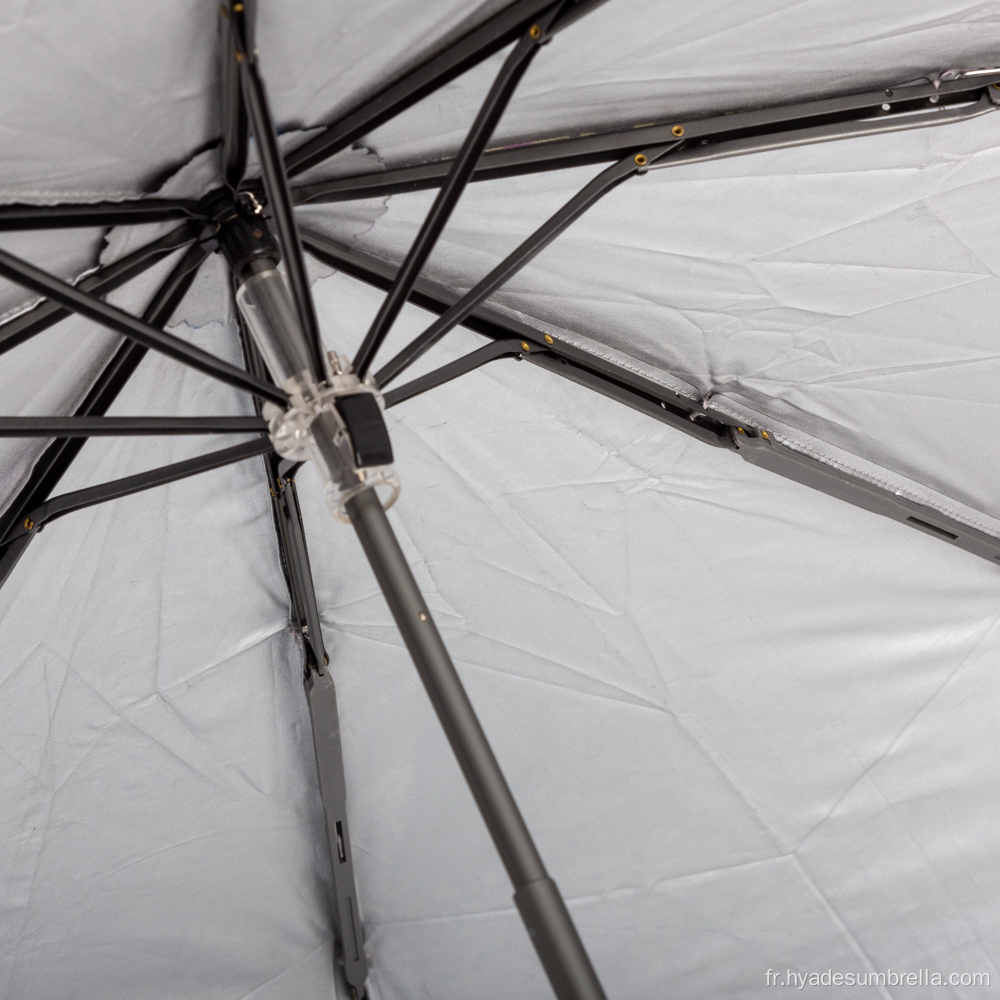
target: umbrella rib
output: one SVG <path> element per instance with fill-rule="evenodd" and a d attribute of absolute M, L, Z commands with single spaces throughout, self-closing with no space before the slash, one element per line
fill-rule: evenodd
<path fill-rule="evenodd" d="M 233 194 L 238 190 L 245 174 L 248 151 L 248 121 L 246 105 L 242 90 L 237 49 L 236 31 L 239 27 L 230 19 L 228 7 L 222 4 L 220 11 L 223 18 L 222 33 L 222 106 L 221 110 L 222 124 L 221 162 L 223 178 Z M 251 19 L 255 11 L 253 7 L 249 16 L 244 15 L 243 26 L 252 33 L 253 23 Z"/>
<path fill-rule="evenodd" d="M 0 275 L 41 294 L 82 315 L 138 342 L 232 386 L 260 395 L 281 405 L 287 404 L 287 395 L 269 383 L 249 375 L 244 371 L 197 347 L 49 274 L 41 269 L 5 251 L 0 250 Z"/>
<path fill-rule="evenodd" d="M 295 176 L 327 159 L 472 68 L 519 37 L 550 4 L 552 0 L 519 0 L 501 10 L 424 62 L 326 127 L 324 131 L 290 152 L 285 158 L 288 175 Z M 606 0 L 577 0 L 564 9 L 552 31 L 561 30 L 601 4 Z"/>
<path fill-rule="evenodd" d="M 248 39 L 252 29 L 243 4 L 236 4 L 229 16 L 242 86 L 242 91 L 261 164 L 266 197 L 273 216 L 284 259 L 288 281 L 300 326 L 311 354 L 312 373 L 319 380 L 324 379 L 326 370 L 325 354 L 305 266 L 290 192 L 263 81 L 257 69 L 256 51 Z"/>
<path fill-rule="evenodd" d="M 0 538 L 4 538 L 11 526 L 21 521 L 27 512 L 46 500 L 85 443 L 85 438 L 58 438 L 49 445 L 35 463 L 27 482 L 0 516 Z M 130 340 L 123 342 L 72 415 L 79 417 L 103 415 L 112 404 L 147 352 L 147 348 Z M 190 287 L 208 252 L 199 244 L 194 244 L 187 251 L 155 293 L 143 314 L 145 321 L 160 325 L 168 321 Z M 27 535 L 16 546 L 0 547 L 0 587 L 33 536 Z M 143 249 L 142 253 L 186 231 L 182 228 Z M 116 271 L 116 279 L 119 284 L 132 275 L 126 271 L 124 278 Z M 174 247 L 166 251 L 157 250 L 154 255 L 157 261 Z M 143 262 L 137 269 L 141 270 L 149 264 Z"/>
<path fill-rule="evenodd" d="M 104 295 L 156 264 L 185 244 L 193 241 L 197 235 L 194 226 L 180 227 L 113 263 L 102 266 L 79 281 L 75 287 L 95 295 Z M 71 314 L 72 310 L 46 299 L 35 304 L 32 308 L 0 325 L 0 355 L 54 325 Z"/>
<path fill-rule="evenodd" d="M 301 631 L 305 650 L 304 681 L 312 728 L 319 789 L 326 820 L 326 833 L 333 877 L 333 917 L 342 949 L 343 973 L 354 995 L 366 996 L 367 962 L 363 948 L 363 936 L 346 805 L 346 787 L 335 686 L 327 666 L 328 662 L 294 475 L 300 464 L 281 460 L 272 452 L 266 461 L 272 505 L 272 513 L 294 621 Z M 248 370 L 263 378 L 267 373 L 258 348 L 247 332 L 242 314 L 237 310 L 238 328 Z M 255 407 L 260 414 L 260 399 L 254 398 Z"/>
<path fill-rule="evenodd" d="M 704 411 L 700 404 L 611 361 L 552 337 L 520 321 L 480 305 L 464 321 L 463 326 L 493 340 L 519 339 L 529 344 L 530 352 L 522 353 L 522 358 L 650 416 L 710 445 L 735 450 L 728 426 Z M 388 288 L 396 266 L 358 250 L 345 248 L 320 235 L 307 233 L 304 240 L 305 248 L 321 261 L 374 287 Z M 409 301 L 431 312 L 443 315 L 459 297 L 422 279 L 415 286 Z"/>
<path fill-rule="evenodd" d="M 207 416 L 193 417 L 132 416 L 126 417 L 87 416 L 50 417 L 40 416 L 0 416 L 0 438 L 13 437 L 60 437 L 87 438 L 97 436 L 123 436 L 178 435 L 220 433 L 267 433 L 267 423 L 256 417 Z"/>
<path fill-rule="evenodd" d="M 499 358 L 514 357 L 521 358 L 530 345 L 526 342 L 515 340 L 499 340 L 488 344 L 462 357 L 431 372 L 384 394 L 385 405 L 387 409 L 457 378 Z"/>
<path fill-rule="evenodd" d="M 894 86 L 855 94 L 748 110 L 740 109 L 695 120 L 683 119 L 608 130 L 597 127 L 581 130 L 575 135 L 533 136 L 484 151 L 470 181 L 476 182 L 612 161 L 652 143 L 670 140 L 673 135 L 682 134 L 687 148 L 663 163 L 672 166 L 776 148 L 857 136 L 956 123 L 993 109 L 1000 96 L 993 84 L 1000 81 L 1000 71 L 990 75 L 923 85 Z M 293 191 L 297 204 L 331 202 L 383 196 L 438 187 L 450 168 L 451 160 L 447 159 L 304 184 Z"/>
<path fill-rule="evenodd" d="M 360 378 L 364 378 L 372 361 L 408 297 L 413 285 L 433 249 L 473 172 L 481 154 L 490 138 L 518 84 L 541 44 L 548 39 L 548 28 L 562 7 L 560 3 L 546 11 L 524 32 L 498 73 L 457 155 L 452 163 L 447 176 L 354 359 L 354 368 Z"/>
<path fill-rule="evenodd" d="M 17 231 L 62 228 L 96 227 L 149 224 L 178 219 L 205 219 L 199 202 L 187 200 L 147 198 L 117 201 L 45 205 L 23 204 L 17 203 L 0 206 L 0 231 Z"/>
<path fill-rule="evenodd" d="M 28 513 L 23 521 L 10 532 L 5 543 L 15 542 L 21 534 L 35 533 L 52 520 L 78 510 L 176 481 L 271 451 L 272 447 L 269 437 L 262 437 L 255 440 L 145 472 L 57 496 L 46 501 Z"/>
<path fill-rule="evenodd" d="M 376 375 L 376 382 L 381 386 L 387 385 L 442 338 L 445 334 L 463 321 L 483 302 L 507 282 L 601 198 L 634 174 L 642 172 L 680 144 L 675 142 L 648 148 L 632 156 L 627 156 L 598 175 L 522 243 L 474 287 L 383 367 Z"/>

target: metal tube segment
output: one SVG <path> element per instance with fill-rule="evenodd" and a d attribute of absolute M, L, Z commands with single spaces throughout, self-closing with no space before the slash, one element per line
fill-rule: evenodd
<path fill-rule="evenodd" d="M 645 171 L 653 163 L 678 146 L 678 141 L 660 146 L 650 147 L 635 155 L 627 157 L 603 171 L 522 243 L 473 288 L 400 352 L 377 373 L 376 382 L 383 388 L 442 338 L 450 330 L 459 324 L 483 302 L 551 243 L 598 200 L 634 174 Z"/>
<path fill-rule="evenodd" d="M 328 669 L 321 672 L 310 671 L 306 674 L 305 687 L 311 722 L 318 779 L 323 806 L 334 885 L 335 916 L 341 947 L 341 957 L 345 976 L 355 997 L 365 997 L 368 968 L 357 900 L 351 843 L 346 810 L 346 787 L 335 686 Z"/>
<path fill-rule="evenodd" d="M 193 201 L 162 199 L 151 197 L 124 201 L 43 205 L 12 204 L 0 206 L 0 231 L 18 231 L 57 228 L 97 227 L 156 223 L 174 219 L 199 219 L 204 217 L 198 202 Z"/>
<path fill-rule="evenodd" d="M 38 417 L 0 416 L 0 437 L 69 437 L 179 435 L 227 433 L 266 433 L 267 425 L 262 419 L 254 417 L 114 417 L 98 416 Z"/>
<path fill-rule="evenodd" d="M 413 243 L 354 360 L 354 367 L 360 377 L 364 378 L 372 361 L 404 304 L 414 283 L 430 254 L 470 178 L 480 156 L 502 115 L 515 89 L 543 40 L 547 39 L 546 30 L 559 8 L 558 4 L 550 8 L 527 30 L 504 62 L 460 149 L 436 198 Z"/>
<path fill-rule="evenodd" d="M 245 173 L 248 148 L 248 122 L 246 108 L 242 94 L 239 66 L 237 59 L 236 44 L 231 27 L 228 7 L 224 4 L 220 6 L 221 24 L 221 101 L 222 141 L 220 149 L 222 172 L 226 184 L 234 195 L 238 190 Z"/>
<path fill-rule="evenodd" d="M 571 919 L 544 866 L 449 655 L 443 643 L 377 496 L 368 489 L 346 502 L 348 514 L 500 856 L 515 889 L 514 898 L 557 997 L 561 1000 L 604 1000 L 605 995 Z"/>

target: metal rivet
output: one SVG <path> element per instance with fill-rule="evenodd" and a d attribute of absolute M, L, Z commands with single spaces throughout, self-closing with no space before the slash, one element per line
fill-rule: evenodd
<path fill-rule="evenodd" d="M 684 135 L 684 130 L 683 126 L 677 125 L 671 129 L 672 134 L 676 137 L 680 137 Z"/>
<path fill-rule="evenodd" d="M 762 438 L 766 439 L 764 440 L 769 440 L 769 436 L 767 431 L 762 431 L 761 434 Z"/>
<path fill-rule="evenodd" d="M 992 86 L 997 89 L 1000 89 L 1000 82 L 995 82 Z"/>
<path fill-rule="evenodd" d="M 259 239 L 263 237 L 263 232 L 259 229 L 254 229 L 253 234 L 254 238 Z"/>
<path fill-rule="evenodd" d="M 742 427 L 738 427 L 737 430 L 739 434 L 745 434 L 745 432 L 743 428 Z"/>
<path fill-rule="evenodd" d="M 242 12 L 244 8 L 242 3 L 237 3 L 232 8 L 234 12 Z"/>
<path fill-rule="evenodd" d="M 530 351 L 530 346 L 527 342 L 523 341 L 522 341 L 520 346 L 522 350 L 526 352 Z"/>
<path fill-rule="evenodd" d="M 538 39 L 542 34 L 542 30 L 539 25 L 535 24 L 529 29 L 529 34 L 532 39 Z"/>
<path fill-rule="evenodd" d="M 550 345 L 554 343 L 554 342 L 553 338 L 549 335 L 547 333 L 544 337 L 545 342 Z"/>
<path fill-rule="evenodd" d="M 891 109 L 891 105 L 887 103 L 882 103 L 881 107 L 883 111 L 890 111 Z"/>
<path fill-rule="evenodd" d="M 634 160 L 635 163 L 640 166 L 644 166 L 647 162 L 647 158 L 644 154 L 640 153 L 635 155 Z"/>
<path fill-rule="evenodd" d="M 419 617 L 420 621 L 425 622 L 428 620 L 428 615 L 422 611 L 419 615 Z"/>
<path fill-rule="evenodd" d="M 28 516 L 24 520 L 24 526 L 26 530 L 30 531 L 34 528 L 34 523 Z"/>
<path fill-rule="evenodd" d="M 242 63 L 243 59 L 243 54 L 237 51 L 236 56 L 237 62 Z"/>

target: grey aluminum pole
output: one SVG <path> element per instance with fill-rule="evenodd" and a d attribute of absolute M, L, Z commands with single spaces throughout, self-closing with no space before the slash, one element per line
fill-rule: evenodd
<path fill-rule="evenodd" d="M 514 899 L 558 1000 L 605 1000 L 605 995 L 557 887 L 547 873 L 454 666 L 433 621 L 375 491 L 367 488 L 345 504 L 356 532 L 515 889 Z"/>

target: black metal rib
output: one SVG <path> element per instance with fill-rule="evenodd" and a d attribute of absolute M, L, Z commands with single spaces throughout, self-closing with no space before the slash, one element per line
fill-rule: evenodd
<path fill-rule="evenodd" d="M 362 999 L 368 995 L 365 986 L 368 970 L 364 947 L 346 805 L 346 791 L 335 687 L 327 666 L 328 662 L 294 475 L 299 465 L 281 461 L 273 451 L 266 459 L 274 522 L 283 569 L 291 601 L 293 622 L 300 628 L 305 648 L 305 684 L 313 732 L 318 781 L 325 814 L 334 890 L 333 917 L 342 952 L 342 969 L 352 996 Z M 237 311 L 240 337 L 248 370 L 262 377 L 267 373 L 258 350 Z M 255 409 L 260 413 L 260 400 L 254 398 Z"/>
<path fill-rule="evenodd" d="M 86 416 L 52 417 L 30 416 L 0 416 L 0 438 L 17 437 L 69 437 L 179 435 L 226 433 L 266 433 L 267 423 L 258 417 L 226 417 L 220 416 L 186 417 L 131 416 L 127 417 Z"/>
<path fill-rule="evenodd" d="M 499 358 L 506 357 L 519 357 L 531 347 L 527 342 L 516 340 L 499 340 L 488 344 L 462 357 L 400 387 L 384 394 L 385 406 L 389 408 L 459 377 Z"/>
<path fill-rule="evenodd" d="M 633 156 L 629 156 L 608 168 L 591 181 L 483 279 L 377 373 L 375 382 L 384 387 L 470 314 L 484 301 L 536 256 L 599 199 L 637 172 L 643 171 L 678 145 L 676 141 L 669 144 L 648 148 Z"/>
<path fill-rule="evenodd" d="M 48 205 L 11 204 L 0 206 L 0 231 L 17 231 L 57 228 L 100 227 L 109 226 L 146 224 L 186 218 L 196 219 L 204 217 L 199 204 L 193 201 L 150 198 L 141 198 L 121 201 Z"/>
<path fill-rule="evenodd" d="M 685 148 L 664 164 L 671 166 L 771 148 L 780 134 L 786 146 L 851 137 L 863 133 L 894 131 L 953 123 L 984 112 L 992 94 L 1000 94 L 992 85 L 1000 81 L 1000 75 L 942 82 L 936 89 L 932 84 L 889 87 L 863 93 L 750 110 L 739 110 L 696 120 L 681 119 L 607 131 L 596 126 L 573 136 L 530 136 L 484 152 L 470 180 L 475 182 L 617 160 L 650 144 L 669 141 L 677 128 L 682 129 Z M 451 158 L 302 185 L 292 191 L 297 204 L 379 197 L 440 186 L 452 163 Z M 823 130 L 807 136 L 809 129 Z"/>
<path fill-rule="evenodd" d="M 4 538 L 12 526 L 20 522 L 29 511 L 47 499 L 86 442 L 79 438 L 59 438 L 51 443 L 36 462 L 28 479 L 14 499 L 0 515 L 0 539 Z M 121 345 L 75 411 L 74 416 L 96 416 L 104 414 L 114 401 L 147 352 L 147 348 L 127 339 Z M 154 295 L 143 314 L 144 320 L 155 325 L 162 325 L 168 321 L 190 287 L 208 252 L 200 245 L 191 246 Z M 4 582 L 33 536 L 28 535 L 15 544 L 4 547 L 0 542 L 0 587 Z"/>
<path fill-rule="evenodd" d="M 748 433 L 738 434 L 734 425 L 721 423 L 717 414 L 704 410 L 699 403 L 631 371 L 565 342 L 549 338 L 527 324 L 481 305 L 463 322 L 465 327 L 497 341 L 521 336 L 532 349 L 521 357 L 526 361 L 605 396 L 713 446 L 738 451 L 743 459 L 841 500 L 906 524 L 990 561 L 994 566 L 1000 559 L 1000 540 L 842 471 L 780 445 L 770 433 L 767 438 L 743 424 Z M 303 237 L 306 248 L 324 263 L 376 287 L 387 289 L 394 273 L 395 265 L 353 248 L 346 248 L 321 235 L 308 233 Z M 429 311 L 443 314 L 458 295 L 421 279 L 415 287 L 411 302 Z"/>
<path fill-rule="evenodd" d="M 95 295 L 104 295 L 151 267 L 185 244 L 195 239 L 197 230 L 192 226 L 183 226 L 111 264 L 103 266 L 77 283 L 75 287 Z M 0 326 L 0 355 L 50 327 L 71 314 L 70 310 L 54 302 L 43 300 L 30 309 Z"/>
<path fill-rule="evenodd" d="M 245 174 L 248 148 L 248 120 L 240 81 L 239 66 L 236 56 L 236 45 L 232 30 L 228 7 L 224 5 L 220 7 L 221 19 L 221 111 L 222 127 L 221 162 L 223 177 L 227 185 L 235 195 Z"/>
<path fill-rule="evenodd" d="M 292 602 L 295 622 L 302 631 L 308 647 L 307 666 L 321 671 L 326 663 L 326 654 L 323 642 L 319 616 L 298 505 L 294 474 L 302 463 L 296 464 L 290 471 L 284 468 L 289 465 L 273 450 L 266 458 L 274 521 L 284 573 Z M 232 307 L 236 316 L 241 346 L 247 370 L 259 378 L 266 379 L 270 377 L 259 350 L 247 329 L 242 316 L 232 299 Z M 262 402 L 255 396 L 253 402 L 257 417 L 261 420 Z M 295 527 L 292 522 L 298 519 L 300 539 L 293 538 Z M 235 294 L 237 283 L 235 278 L 230 287 Z"/>
<path fill-rule="evenodd" d="M 529 344 L 530 352 L 521 354 L 524 360 L 614 399 L 709 445 L 735 450 L 729 427 L 705 412 L 699 403 L 627 369 L 563 341 L 557 340 L 522 322 L 481 305 L 463 322 L 464 326 L 493 340 L 520 339 Z M 353 248 L 348 249 L 321 235 L 308 233 L 303 238 L 306 249 L 324 263 L 375 287 L 388 289 L 396 271 L 395 265 Z M 419 278 L 410 299 L 415 305 L 441 315 L 459 299 L 457 294 Z"/>
<path fill-rule="evenodd" d="M 290 288 L 301 328 L 310 351 L 313 374 L 318 381 L 324 379 L 326 374 L 325 355 L 302 253 L 292 199 L 263 82 L 257 70 L 256 57 L 252 48 L 242 49 L 247 29 L 245 25 L 243 29 L 234 31 L 244 97 L 261 164 L 267 201 L 276 225 Z M 233 12 L 229 18 L 237 26 L 245 17 L 244 12 Z"/>
<path fill-rule="evenodd" d="M 138 342 L 232 386 L 255 393 L 282 405 L 287 404 L 287 395 L 272 385 L 257 378 L 201 349 L 159 329 L 112 305 L 60 280 L 29 263 L 0 249 L 0 274 L 57 302 L 66 307 Z"/>
<path fill-rule="evenodd" d="M 249 442 L 170 465 L 51 498 L 31 511 L 23 522 L 11 532 L 8 541 L 14 541 L 20 534 L 37 531 L 47 523 L 66 514 L 94 505 L 126 496 L 263 454 L 273 449 L 269 438 L 258 438 Z"/>
<path fill-rule="evenodd" d="M 546 34 L 546 30 L 558 7 L 548 9 L 525 33 L 503 64 L 459 151 L 439 192 L 413 243 L 354 360 L 354 370 L 363 378 L 408 296 L 411 289 L 446 224 L 468 181 L 483 149 L 491 136 L 516 87 Z"/>

